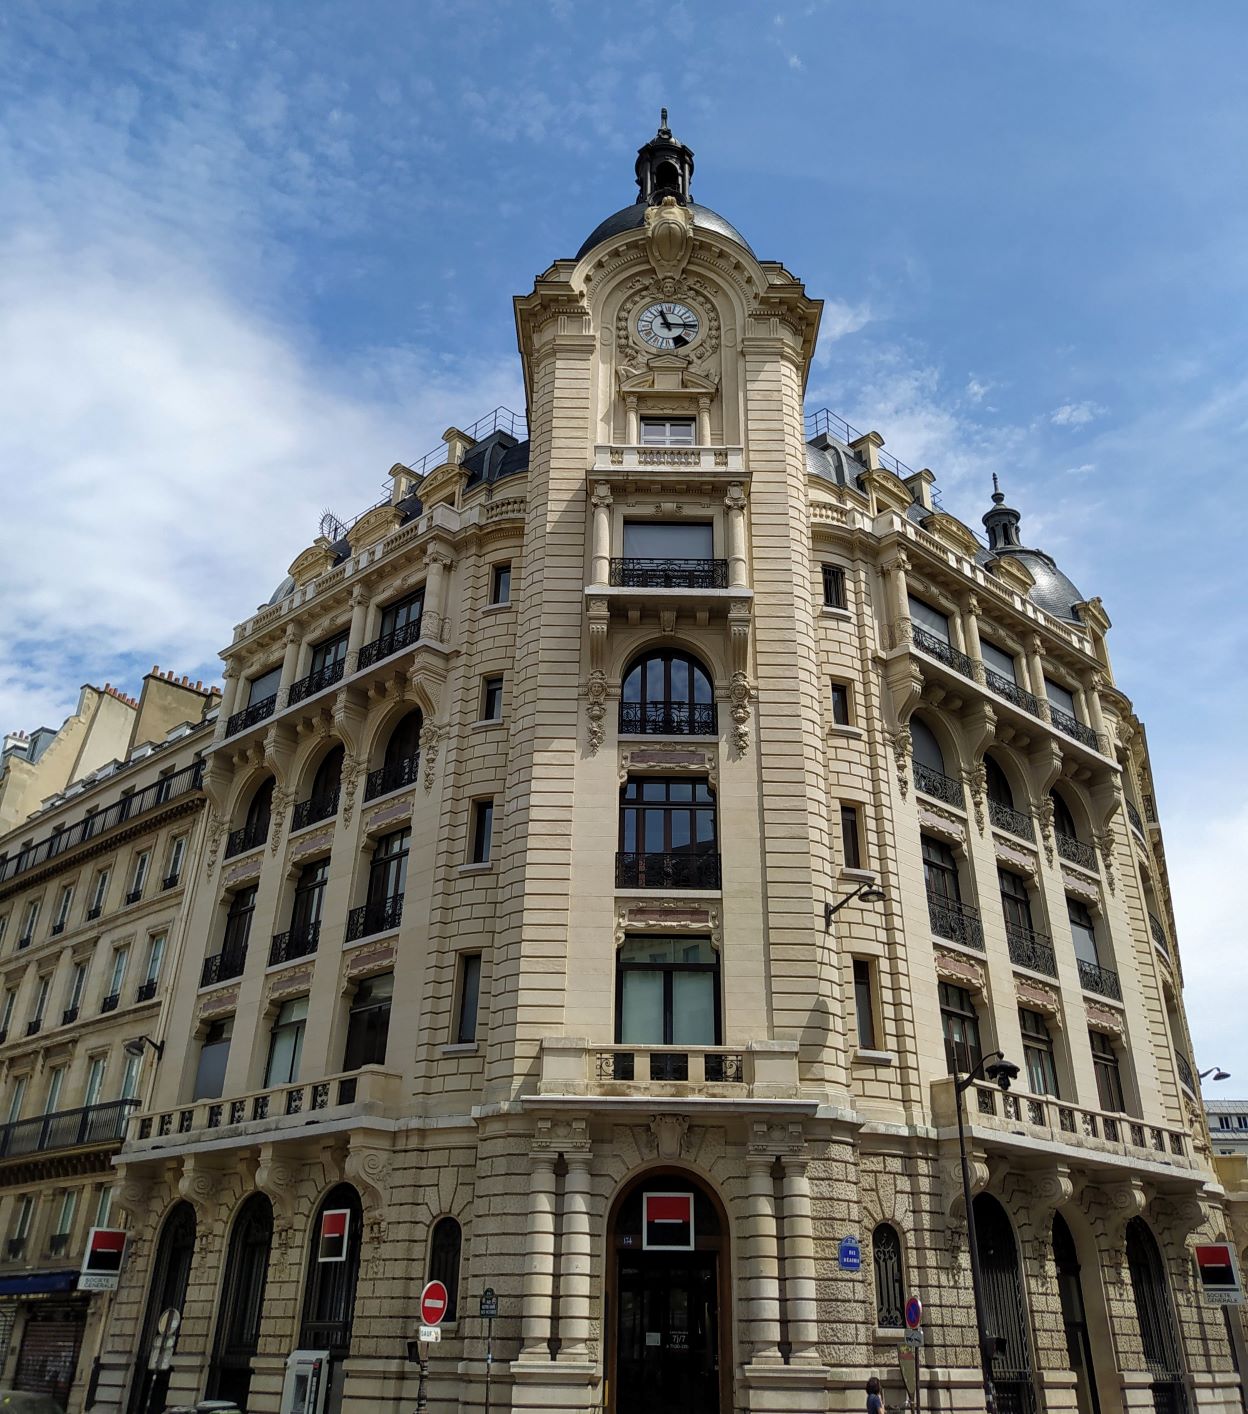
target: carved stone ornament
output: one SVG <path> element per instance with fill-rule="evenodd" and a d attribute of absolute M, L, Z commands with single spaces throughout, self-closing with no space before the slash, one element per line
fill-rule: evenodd
<path fill-rule="evenodd" d="M 1114 870 L 1114 854 L 1116 843 L 1116 835 L 1111 825 L 1095 840 L 1101 854 L 1106 878 L 1111 895 L 1116 893 L 1116 882 Z"/>
<path fill-rule="evenodd" d="M 1055 990 L 1031 979 L 1025 979 L 1015 976 L 1015 989 L 1018 1002 L 1023 1007 L 1043 1013 L 1051 1023 L 1060 1028 L 1062 1019 L 1062 1010 L 1059 996 Z"/>
<path fill-rule="evenodd" d="M 423 783 L 426 793 L 431 792 L 435 777 L 435 767 L 441 745 L 449 733 L 447 724 L 426 721 L 421 736 L 421 753 L 423 764 Z"/>
<path fill-rule="evenodd" d="M 684 1152 L 688 1134 L 689 1121 L 687 1116 L 675 1114 L 660 1114 L 652 1117 L 649 1123 L 649 1128 L 654 1141 L 657 1157 L 666 1161 L 680 1160 Z"/>
<path fill-rule="evenodd" d="M 964 823 L 951 812 L 923 801 L 918 801 L 918 816 L 921 827 L 930 830 L 956 845 L 965 848 L 966 832 Z"/>
<path fill-rule="evenodd" d="M 215 811 L 209 814 L 207 831 L 206 852 L 206 874 L 210 879 L 213 874 L 217 865 L 220 848 L 225 831 L 225 822 Z"/>
<path fill-rule="evenodd" d="M 538 1120 L 531 1144 L 531 1152 L 544 1154 L 571 1153 L 587 1154 L 593 1151 L 587 1120 L 582 1118 L 560 1119 L 543 1118 Z"/>
<path fill-rule="evenodd" d="M 347 750 L 344 754 L 341 770 L 342 792 L 343 799 L 342 810 L 344 824 L 350 824 L 355 805 L 360 770 L 363 763 L 356 755 Z"/>
<path fill-rule="evenodd" d="M 1112 1034 L 1121 1040 L 1125 1038 L 1125 1022 L 1122 1015 L 1108 1007 L 1089 1001 L 1086 1004 L 1087 1018 L 1090 1028 Z"/>
<path fill-rule="evenodd" d="M 1046 794 L 1039 803 L 1039 815 L 1041 831 L 1041 836 L 1047 863 L 1052 866 L 1054 859 L 1054 846 L 1055 808 L 1052 798 Z"/>
<path fill-rule="evenodd" d="M 946 1215 L 957 1222 L 965 1222 L 966 1211 L 960 1158 L 954 1158 L 949 1160 L 942 1160 L 939 1165 L 940 1190 Z M 982 1151 L 972 1150 L 968 1157 L 971 1195 L 972 1199 L 987 1189 L 990 1179 L 990 1168 Z"/>
<path fill-rule="evenodd" d="M 987 986 L 984 968 L 978 963 L 959 954 L 952 954 L 938 948 L 933 951 L 937 976 L 942 979 L 985 995 Z"/>
<path fill-rule="evenodd" d="M 692 250 L 693 221 L 692 212 L 669 195 L 657 206 L 649 206 L 645 212 L 648 259 L 661 281 L 674 280 L 683 272 Z"/>
<path fill-rule="evenodd" d="M 729 694 L 731 705 L 730 713 L 734 724 L 732 734 L 734 749 L 739 756 L 744 754 L 749 745 L 749 732 L 748 727 L 752 694 L 747 675 L 744 671 L 735 671 L 732 676 L 729 686 Z"/>
<path fill-rule="evenodd" d="M 606 673 L 601 669 L 596 668 L 590 671 L 585 690 L 587 705 L 588 731 L 587 735 L 589 754 L 592 756 L 597 754 L 605 738 L 605 721 L 607 708 L 608 684 Z"/>
<path fill-rule="evenodd" d="M 282 839 L 286 812 L 293 803 L 294 793 L 280 786 L 276 786 L 272 795 L 270 817 L 270 853 L 276 856 Z"/>
<path fill-rule="evenodd" d="M 986 827 L 985 812 L 985 802 L 987 779 L 986 768 L 982 761 L 971 768 L 968 778 L 973 803 L 975 819 L 978 831 L 983 836 Z"/>
<path fill-rule="evenodd" d="M 617 908 L 614 936 L 616 947 L 622 946 L 629 932 L 661 932 L 710 934 L 712 947 L 719 949 L 722 943 L 720 912 L 717 908 L 700 907 L 695 904 L 677 899 L 660 899 L 652 902 L 638 902 Z"/>
<path fill-rule="evenodd" d="M 1024 874 L 1034 882 L 1038 879 L 1038 863 L 1034 854 L 1012 843 L 999 838 L 994 834 L 993 840 L 995 856 L 999 864 L 1004 864 Z"/>

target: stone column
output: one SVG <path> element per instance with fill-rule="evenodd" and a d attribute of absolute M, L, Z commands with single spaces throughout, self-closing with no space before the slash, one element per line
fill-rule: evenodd
<path fill-rule="evenodd" d="M 223 692 L 218 711 L 218 716 L 214 731 L 214 743 L 222 741 L 226 735 L 229 717 L 238 710 L 237 701 L 240 694 L 241 678 L 235 664 L 227 664 L 223 672 Z"/>
<path fill-rule="evenodd" d="M 445 552 L 432 548 L 426 555 L 427 572 L 421 636 L 437 642 L 445 642 L 446 632 L 446 574 L 452 562 Z"/>
<path fill-rule="evenodd" d="M 893 640 L 891 648 L 910 643 L 912 639 L 912 627 L 910 617 L 906 571 L 909 566 L 908 556 L 899 551 L 895 558 L 884 567 L 884 572 L 890 578 Z"/>
<path fill-rule="evenodd" d="M 1042 653 L 1042 642 L 1038 635 L 1032 635 L 1027 648 L 1026 658 L 1032 685 L 1031 690 L 1038 700 L 1040 705 L 1039 714 L 1045 722 L 1051 720 L 1045 684 Z"/>
<path fill-rule="evenodd" d="M 751 1363 L 779 1363 L 779 1294 L 776 1210 L 771 1156 L 750 1154 L 746 1160 L 748 1193 L 746 1229 L 747 1275 L 746 1285 L 748 1317 L 752 1344 Z"/>
<path fill-rule="evenodd" d="M 697 422 L 698 443 L 702 446 L 710 446 L 710 410 L 711 400 L 709 395 L 699 397 L 698 403 Z"/>
<path fill-rule="evenodd" d="M 355 671 L 358 665 L 359 650 L 363 645 L 367 622 L 369 606 L 369 599 L 363 586 L 355 586 L 351 596 L 352 612 L 348 640 L 345 668 L 345 675 L 349 675 Z"/>
<path fill-rule="evenodd" d="M 560 1359 L 577 1361 L 586 1359 L 590 1328 L 590 1281 L 591 1259 L 590 1202 L 590 1153 L 565 1153 L 568 1172 L 565 1180 L 560 1271 Z"/>
<path fill-rule="evenodd" d="M 1099 673 L 1094 673 L 1091 678 L 1085 695 L 1088 713 L 1087 722 L 1097 732 L 1101 751 L 1108 754 L 1111 748 L 1099 694 L 1105 680 Z"/>
<path fill-rule="evenodd" d="M 634 394 L 626 397 L 626 445 L 637 445 L 640 440 L 638 405 L 638 399 Z"/>
<path fill-rule="evenodd" d="M 745 519 L 746 498 L 741 483 L 732 483 L 724 500 L 727 508 L 727 548 L 729 587 L 748 587 L 747 543 Z"/>
<path fill-rule="evenodd" d="M 591 501 L 593 515 L 592 538 L 591 583 L 595 586 L 607 586 L 609 582 L 611 550 L 611 511 L 613 500 L 608 482 L 595 483 Z"/>
<path fill-rule="evenodd" d="M 295 624 L 288 624 L 285 631 L 285 646 L 278 692 L 280 706 L 287 703 L 290 689 L 296 678 L 302 644 L 302 632 Z"/>
<path fill-rule="evenodd" d="M 810 1183 L 807 1174 L 807 1160 L 802 1157 L 786 1157 L 783 1161 L 783 1235 L 785 1262 L 786 1308 L 792 1362 L 819 1362 L 815 1254 Z"/>
<path fill-rule="evenodd" d="M 522 1292 L 522 1346 L 519 1358 L 523 1361 L 550 1361 L 548 1342 L 551 1331 L 555 1238 L 555 1155 L 541 1152 L 532 1157 L 528 1229 L 529 1237 L 527 1263 Z"/>
<path fill-rule="evenodd" d="M 972 667 L 976 681 L 983 685 L 986 681 L 978 624 L 978 613 L 979 603 L 976 595 L 970 595 L 967 600 L 962 613 L 962 626 L 965 643 L 965 651 L 972 661 Z"/>

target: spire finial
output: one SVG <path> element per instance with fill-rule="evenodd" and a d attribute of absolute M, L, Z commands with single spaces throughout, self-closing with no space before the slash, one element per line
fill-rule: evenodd
<path fill-rule="evenodd" d="M 992 478 L 994 490 L 991 498 L 996 505 L 1003 505 L 1005 498 L 1000 489 L 998 474 L 993 473 Z"/>
<path fill-rule="evenodd" d="M 661 107 L 661 116 L 660 127 L 665 129 L 668 125 L 668 111 L 665 107 Z"/>

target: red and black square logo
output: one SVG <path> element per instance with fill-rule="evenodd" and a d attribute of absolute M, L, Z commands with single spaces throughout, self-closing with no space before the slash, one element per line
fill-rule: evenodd
<path fill-rule="evenodd" d="M 694 1244 L 693 1193 L 647 1193 L 643 1195 L 643 1250 L 693 1250 Z"/>
<path fill-rule="evenodd" d="M 317 1257 L 318 1262 L 346 1262 L 351 1210 L 343 1209 L 329 1209 L 322 1214 Z"/>

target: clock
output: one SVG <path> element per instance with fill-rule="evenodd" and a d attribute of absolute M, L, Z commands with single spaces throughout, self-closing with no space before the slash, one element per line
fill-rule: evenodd
<path fill-rule="evenodd" d="M 676 302 L 658 302 L 643 308 L 637 319 L 636 329 L 641 340 L 652 348 L 665 351 L 681 349 L 695 340 L 700 332 L 700 318 L 689 306 Z"/>

